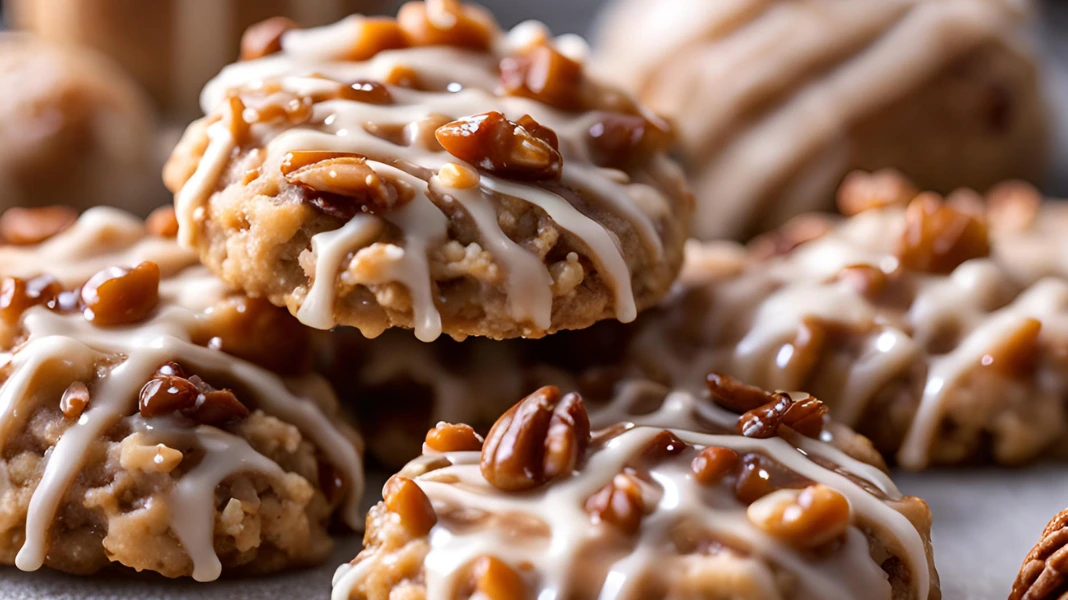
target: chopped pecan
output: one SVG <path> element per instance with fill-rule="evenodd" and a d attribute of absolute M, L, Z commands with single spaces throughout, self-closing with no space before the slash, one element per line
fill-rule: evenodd
<path fill-rule="evenodd" d="M 388 105 L 393 103 L 393 98 L 387 87 L 380 83 L 373 81 L 357 81 L 349 85 L 343 86 L 340 90 L 338 96 L 343 99 L 355 101 L 367 104 L 382 105 Z"/>
<path fill-rule="evenodd" d="M 410 44 L 417 46 L 451 46 L 481 50 L 488 49 L 498 28 L 491 14 L 480 6 L 464 4 L 456 0 L 428 0 L 424 2 L 410 2 L 401 7 L 397 15 L 397 22 Z"/>
<path fill-rule="evenodd" d="M 758 454 L 746 454 L 741 459 L 741 465 L 735 481 L 734 489 L 735 495 L 741 502 L 748 504 L 775 491 L 776 487 L 772 484 L 770 473 L 771 469 L 769 460 Z"/>
<path fill-rule="evenodd" d="M 794 400 L 783 417 L 782 424 L 787 426 L 804 436 L 817 439 L 823 430 L 828 410 L 827 406 L 815 397 L 809 396 L 798 400 Z"/>
<path fill-rule="evenodd" d="M 351 61 L 362 61 L 370 59 L 382 51 L 405 48 L 409 46 L 409 41 L 401 26 L 395 19 L 384 17 L 362 17 L 357 20 L 358 34 L 354 37 L 355 43 L 347 51 L 344 58 Z"/>
<path fill-rule="evenodd" d="M 818 437 L 823 428 L 824 418 L 827 412 L 826 406 L 816 398 L 809 396 L 797 401 L 793 400 L 788 394 L 777 392 L 772 395 L 772 400 L 765 404 L 742 415 L 738 420 L 737 427 L 740 434 L 753 438 L 769 438 L 777 435 L 780 426 L 785 425 L 808 437 Z"/>
<path fill-rule="evenodd" d="M 885 169 L 872 173 L 856 170 L 845 177 L 837 192 L 837 206 L 844 215 L 855 215 L 865 211 L 896 205 L 904 206 L 919 192 L 906 177 L 892 169 Z"/>
<path fill-rule="evenodd" d="M 441 422 L 428 432 L 425 439 L 426 446 L 432 450 L 439 452 L 481 451 L 483 444 L 483 439 L 477 434 L 473 428 L 465 424 L 453 424 Z"/>
<path fill-rule="evenodd" d="M 396 65 L 390 71 L 384 79 L 385 83 L 395 86 L 400 87 L 417 90 L 423 90 L 425 86 L 421 82 L 418 72 L 410 67 L 403 65 Z"/>
<path fill-rule="evenodd" d="M 587 139 L 593 162 L 601 166 L 623 170 L 631 168 L 670 146 L 673 134 L 665 127 L 651 121 L 644 116 L 614 113 L 602 113 L 598 119 L 588 130 Z"/>
<path fill-rule="evenodd" d="M 42 275 L 28 280 L 16 277 L 7 277 L 0 279 L 0 320 L 10 325 L 17 323 L 21 317 L 22 313 L 34 306 L 46 306 L 50 308 L 58 308 L 58 300 L 63 291 L 62 285 L 54 277 L 47 275 Z"/>
<path fill-rule="evenodd" d="M 625 534 L 632 535 L 638 531 L 646 509 L 640 481 L 632 475 L 625 473 L 619 473 L 611 481 L 588 498 L 584 506 L 594 523 L 604 522 L 612 525 Z"/>
<path fill-rule="evenodd" d="M 478 597 L 488 600 L 523 600 L 530 597 L 527 587 L 517 571 L 496 557 L 490 556 L 482 556 L 473 563 L 471 574 L 474 591 L 478 593 Z"/>
<path fill-rule="evenodd" d="M 1068 592 L 1068 509 L 1058 514 L 1046 525 L 1038 541 L 1025 558 L 1013 586 L 1008 600 L 1062 600 Z"/>
<path fill-rule="evenodd" d="M 174 413 L 180 414 L 198 423 L 208 425 L 220 425 L 249 416 L 249 411 L 236 397 L 232 391 L 216 389 L 195 375 L 189 376 L 179 364 L 167 363 L 161 367 L 153 378 L 142 387 L 139 396 L 139 413 L 147 419 Z"/>
<path fill-rule="evenodd" d="M 741 414 L 760 407 L 773 400 L 774 397 L 772 393 L 756 386 L 750 385 L 732 377 L 717 373 L 711 372 L 706 375 L 706 384 L 712 400 L 719 406 L 736 413 Z"/>
<path fill-rule="evenodd" d="M 539 44 L 529 48 L 524 54 L 503 59 L 500 64 L 502 90 L 507 95 L 527 97 L 564 110 L 582 110 L 586 104 L 586 82 L 581 64 L 564 55 L 548 44 Z"/>
<path fill-rule="evenodd" d="M 583 459 L 591 437 L 589 420 L 581 397 L 574 393 L 561 397 L 558 388 L 547 386 L 538 390 L 514 406 L 495 423 L 485 440 L 480 461 L 481 472 L 488 482 L 497 488 L 508 491 L 520 491 L 535 488 L 555 478 L 569 475 Z"/>
<path fill-rule="evenodd" d="M 670 431 L 664 429 L 651 441 L 642 454 L 642 459 L 654 462 L 661 461 L 671 456 L 678 455 L 689 447 L 687 444 Z"/>
<path fill-rule="evenodd" d="M 250 124 L 245 117 L 245 112 L 246 106 L 243 100 L 235 93 L 227 98 L 224 105 L 222 118 L 235 142 L 239 146 L 245 144 L 248 140 L 250 133 Z"/>
<path fill-rule="evenodd" d="M 145 223 L 146 229 L 150 234 L 160 237 L 169 238 L 176 238 L 179 227 L 174 207 L 169 205 L 158 208 L 152 211 L 146 219 Z"/>
<path fill-rule="evenodd" d="M 15 206 L 4 210 L 0 217 L 0 242 L 15 245 L 30 245 L 42 242 L 65 230 L 75 223 L 78 217 L 77 211 L 69 206 L 55 206 L 32 208 Z"/>
<path fill-rule="evenodd" d="M 133 268 L 111 267 L 102 270 L 91 277 L 81 289 L 80 298 L 85 318 L 90 321 L 102 326 L 111 326 L 135 323 L 144 319 L 156 308 L 159 298 L 160 268 L 155 262 L 145 261 Z"/>
<path fill-rule="evenodd" d="M 411 479 L 398 475 L 394 475 L 386 483 L 383 490 L 383 496 L 386 507 L 389 511 L 398 515 L 401 521 L 402 526 L 414 535 L 427 535 L 437 522 L 437 516 L 429 499 L 421 488 Z"/>
<path fill-rule="evenodd" d="M 755 501 L 747 508 L 747 516 L 752 523 L 767 533 L 799 548 L 817 548 L 844 535 L 850 523 L 850 506 L 848 500 L 839 492 L 820 483 L 799 491 L 790 489 L 778 490 Z"/>
<path fill-rule="evenodd" d="M 465 166 L 455 163 L 447 163 L 438 171 L 438 177 L 442 184 L 448 187 L 456 189 L 469 189 L 477 186 L 480 182 L 480 177 L 477 172 Z"/>
<path fill-rule="evenodd" d="M 932 273 L 947 274 L 967 260 L 989 256 L 990 246 L 986 217 L 978 213 L 966 202 L 945 202 L 935 194 L 923 193 L 912 200 L 907 207 L 905 217 L 905 229 L 898 246 L 898 258 L 903 268 Z"/>
<path fill-rule="evenodd" d="M 1009 377 L 1025 378 L 1033 374 L 1038 362 L 1038 341 L 1042 326 L 1042 322 L 1029 317 L 1021 320 L 1020 324 L 1007 336 L 999 341 L 981 357 L 981 364 L 995 369 L 999 372 Z"/>
<path fill-rule="evenodd" d="M 723 447 L 709 446 L 700 451 L 691 463 L 691 469 L 697 481 L 705 485 L 717 483 L 733 470 L 739 459 L 738 453 L 728 448 Z"/>
<path fill-rule="evenodd" d="M 263 298 L 253 298 L 240 294 L 233 294 L 212 306 L 211 312 L 198 322 L 191 335 L 193 343 L 212 348 L 251 362 L 279 374 L 286 375 L 300 374 L 308 367 L 310 338 L 308 330 L 284 308 L 275 306 Z"/>
<path fill-rule="evenodd" d="M 397 180 L 389 180 L 381 176 L 367 164 L 367 159 L 359 155 L 347 153 L 312 151 L 296 151 L 285 154 L 281 166 L 281 171 L 288 182 L 305 190 L 305 200 L 327 214 L 345 220 L 351 220 L 357 213 L 366 212 L 380 214 L 404 205 L 414 197 L 414 191 L 407 183 Z"/>
<path fill-rule="evenodd" d="M 76 381 L 70 384 L 66 389 L 63 394 L 60 401 L 60 409 L 66 418 L 73 420 L 78 419 L 90 401 L 90 396 L 88 388 L 84 382 Z"/>
<path fill-rule="evenodd" d="M 257 59 L 282 51 L 282 37 L 288 31 L 299 27 L 296 22 L 286 17 L 276 16 L 252 25 L 248 27 L 242 36 L 240 44 L 240 60 L 244 61 Z"/>
<path fill-rule="evenodd" d="M 500 112 L 492 111 L 447 123 L 435 131 L 436 139 L 447 152 L 490 173 L 507 178 L 534 181 L 559 179 L 564 159 L 551 142 L 556 136 L 548 137 L 548 130 L 526 116 L 527 127 L 509 120 Z"/>

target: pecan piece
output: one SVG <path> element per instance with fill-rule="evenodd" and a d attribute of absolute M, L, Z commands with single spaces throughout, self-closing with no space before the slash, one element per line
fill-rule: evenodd
<path fill-rule="evenodd" d="M 365 157 L 356 154 L 314 151 L 295 151 L 285 154 L 280 168 L 287 182 L 303 189 L 305 200 L 327 214 L 348 221 L 361 212 L 383 213 L 405 204 L 414 197 L 414 190 L 407 184 L 398 180 L 389 180 L 381 176 L 368 165 Z"/>
<path fill-rule="evenodd" d="M 429 449 L 439 452 L 481 451 L 483 444 L 483 440 L 470 425 L 463 424 L 453 424 L 442 422 L 426 433 L 425 444 Z"/>
<path fill-rule="evenodd" d="M 143 386 L 140 392 L 138 405 L 140 414 L 147 419 L 174 413 L 180 414 L 200 424 L 211 425 L 221 425 L 234 420 L 245 418 L 250 414 L 248 409 L 238 400 L 232 391 L 216 389 L 195 375 L 189 376 L 179 364 L 167 363 L 160 368 L 152 379 Z"/>
<path fill-rule="evenodd" d="M 764 439 L 777 435 L 780 426 L 785 425 L 808 437 L 817 438 L 822 431 L 827 408 L 821 401 L 811 396 L 795 401 L 786 393 L 777 392 L 772 394 L 772 400 L 757 408 L 744 413 L 738 420 L 737 427 L 739 433 L 747 437 Z"/>
<path fill-rule="evenodd" d="M 935 194 L 923 193 L 909 203 L 905 216 L 905 230 L 898 244 L 898 257 L 901 265 L 906 268 L 930 273 L 947 274 L 967 260 L 988 256 L 990 252 L 990 243 L 986 218 L 974 210 L 965 202 L 945 202 Z"/>
<path fill-rule="evenodd" d="M 436 139 L 447 152 L 492 174 L 511 179 L 534 181 L 560 179 L 563 160 L 557 148 L 552 143 L 555 139 L 555 133 L 550 137 L 550 130 L 542 126 L 529 117 L 525 117 L 518 122 L 509 121 L 501 112 L 492 111 L 464 118 L 442 125 L 435 133 Z"/>
<path fill-rule="evenodd" d="M 393 97 L 386 86 L 377 82 L 360 80 L 339 89 L 338 96 L 343 99 L 360 102 L 365 104 L 382 105 L 388 105 L 393 103 Z"/>
<path fill-rule="evenodd" d="M 111 267 L 104 269 L 93 275 L 81 289 L 80 296 L 84 318 L 100 326 L 111 326 L 135 323 L 144 319 L 156 308 L 159 298 L 160 268 L 155 262 L 145 261 L 133 268 Z"/>
<path fill-rule="evenodd" d="M 298 28 L 297 23 L 286 17 L 276 16 L 252 25 L 248 27 L 242 36 L 240 44 L 240 60 L 244 61 L 257 59 L 282 51 L 282 37 L 287 31 Z"/>
<path fill-rule="evenodd" d="M 739 414 L 758 408 L 773 400 L 773 394 L 759 387 L 747 384 L 735 378 L 717 373 L 711 372 L 706 375 L 706 385 L 714 402 L 718 405 L 726 409 Z"/>
<path fill-rule="evenodd" d="M 981 357 L 981 365 L 995 369 L 1006 376 L 1021 378 L 1029 377 L 1033 374 L 1039 360 L 1039 336 L 1042 326 L 1042 322 L 1029 317 L 1023 319 L 1017 327 L 1007 336 L 999 341 Z"/>
<path fill-rule="evenodd" d="M 75 223 L 78 217 L 77 210 L 67 206 L 54 206 L 34 208 L 20 207 L 16 206 L 6 209 L 0 216 L 0 242 L 16 245 L 30 245 L 42 242 L 65 230 Z"/>
<path fill-rule="evenodd" d="M 514 406 L 495 423 L 486 438 L 482 451 L 480 465 L 482 474 L 491 485 L 506 491 L 520 491 L 535 488 L 553 479 L 569 475 L 583 459 L 591 438 L 590 423 L 581 397 L 574 393 L 561 397 L 557 387 L 547 386 L 536 391 Z"/>
<path fill-rule="evenodd" d="M 488 49 L 498 28 L 491 14 L 481 7 L 464 4 L 456 0 L 428 0 L 424 2 L 410 2 L 402 6 L 397 15 L 396 21 L 410 45 L 419 46 L 451 46 L 483 50 Z"/>
<path fill-rule="evenodd" d="M 738 453 L 730 448 L 710 446 L 701 450 L 691 463 L 691 469 L 697 481 L 705 485 L 717 483 L 733 470 L 739 459 Z"/>
<path fill-rule="evenodd" d="M 657 434 L 642 453 L 641 458 L 653 462 L 661 461 L 671 456 L 677 455 L 688 449 L 688 444 L 666 429 Z"/>
<path fill-rule="evenodd" d="M 873 173 L 855 171 L 847 175 L 839 187 L 837 194 L 837 204 L 839 211 L 846 215 L 851 216 L 866 211 L 896 205 L 904 206 L 919 192 L 906 177 L 892 169 L 884 169 Z"/>
<path fill-rule="evenodd" d="M 145 223 L 146 229 L 150 234 L 160 237 L 169 238 L 176 238 L 179 227 L 174 207 L 170 205 L 160 207 L 152 211 L 146 219 Z"/>
<path fill-rule="evenodd" d="M 1068 595 L 1068 510 L 1064 510 L 1053 518 L 1043 530 L 1039 540 L 1025 558 L 1013 586 L 1008 600 L 1058 600 Z"/>
<path fill-rule="evenodd" d="M 840 492 L 821 484 L 816 484 L 799 491 L 790 489 L 778 490 L 755 501 L 747 508 L 747 516 L 752 523 L 767 533 L 796 547 L 811 549 L 819 547 L 844 535 L 850 523 L 850 506 L 848 501 Z"/>
<path fill-rule="evenodd" d="M 611 481 L 588 498 L 584 507 L 594 523 L 604 522 L 612 525 L 625 534 L 632 535 L 639 530 L 646 509 L 640 482 L 632 475 L 625 473 L 619 473 Z"/>
<path fill-rule="evenodd" d="M 624 170 L 631 168 L 670 146 L 673 134 L 664 126 L 659 125 L 640 115 L 634 115 L 614 113 L 604 113 L 587 131 L 587 140 L 593 161 L 600 166 Z"/>
<path fill-rule="evenodd" d="M 500 63 L 501 83 L 502 91 L 507 95 L 531 98 L 549 105 L 566 110 L 582 110 L 586 104 L 586 82 L 581 64 L 564 55 L 548 44 L 539 44 L 530 48 L 523 54 L 503 59 Z"/>
<path fill-rule="evenodd" d="M 522 600 L 529 597 L 528 589 L 518 572 L 498 558 L 486 555 L 476 560 L 472 566 L 470 587 L 482 598 L 489 600 Z"/>
<path fill-rule="evenodd" d="M 405 48 L 409 46 L 409 41 L 402 28 L 395 19 L 384 17 L 361 17 L 356 22 L 359 32 L 354 38 L 356 43 L 345 53 L 344 60 L 355 61 L 364 61 L 372 58 L 380 52 L 388 50 Z"/>
<path fill-rule="evenodd" d="M 26 310 L 34 306 L 44 305 L 53 308 L 58 308 L 58 299 L 63 292 L 62 285 L 53 277 L 46 274 L 27 280 L 15 277 L 6 277 L 0 280 L 0 320 L 10 325 L 16 324 Z"/>
<path fill-rule="evenodd" d="M 88 388 L 84 382 L 76 381 L 70 384 L 66 389 L 63 394 L 60 401 L 60 409 L 66 418 L 73 420 L 78 419 L 90 401 L 90 396 Z"/>
<path fill-rule="evenodd" d="M 389 511 L 398 515 L 403 527 L 416 536 L 427 535 L 437 522 L 437 516 L 429 499 L 421 488 L 411 479 L 398 475 L 393 475 L 386 483 L 383 489 L 383 496 L 386 507 Z"/>

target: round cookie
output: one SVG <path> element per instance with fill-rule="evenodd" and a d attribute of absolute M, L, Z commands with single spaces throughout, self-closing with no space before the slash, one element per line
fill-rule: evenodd
<path fill-rule="evenodd" d="M 208 116 L 192 125 L 169 162 L 164 178 L 174 193 L 183 244 L 197 248 L 204 263 L 229 282 L 290 309 L 303 323 L 320 328 L 352 324 L 371 338 L 389 327 L 409 327 L 424 342 L 440 336 L 539 337 L 558 330 L 582 328 L 607 317 L 628 321 L 667 292 L 679 267 L 692 201 L 679 170 L 663 153 L 671 137 L 665 125 L 626 97 L 586 77 L 576 39 L 551 40 L 542 28 L 529 24 L 503 35 L 484 11 L 448 0 L 406 4 L 396 21 L 355 16 L 325 28 L 284 32 L 280 39 L 281 52 L 230 66 L 206 87 L 201 101 Z"/>
<path fill-rule="evenodd" d="M 930 547 L 930 513 L 924 501 L 900 494 L 867 443 L 848 430 L 824 431 L 820 402 L 804 395 L 771 394 L 721 377 L 714 400 L 747 411 L 743 416 L 714 404 L 708 392 L 698 395 L 637 382 L 607 406 L 587 408 L 577 394 L 562 395 L 555 387 L 542 388 L 503 414 L 484 440 L 465 425 L 441 423 L 427 434 L 423 454 L 386 482 L 382 502 L 370 511 L 365 550 L 335 573 L 333 600 L 384 600 L 401 597 L 586 598 L 865 598 L 893 600 L 941 598 Z"/>
<path fill-rule="evenodd" d="M 236 293 L 196 263 L 195 255 L 179 248 L 159 215 L 146 224 L 130 215 L 111 208 L 93 208 L 67 230 L 35 246 L 0 246 L 0 401 L 0 563 L 32 571 L 44 566 L 75 574 L 90 574 L 110 565 L 209 582 L 226 573 L 265 573 L 322 562 L 333 548 L 327 529 L 336 514 L 355 530 L 361 527 L 362 464 L 357 434 L 339 418 L 337 402 L 325 381 L 309 372 L 307 331 L 281 308 Z"/>
<path fill-rule="evenodd" d="M 0 85 L 6 90 L 0 112 L 0 209 L 18 206 L 72 205 L 79 209 L 97 205 L 111 205 L 144 212 L 163 203 L 167 194 L 159 184 L 154 119 L 146 97 L 115 64 L 87 49 L 74 50 L 47 43 L 26 34 L 7 33 L 0 35 Z"/>
<path fill-rule="evenodd" d="M 831 209 L 836 186 L 852 169 L 898 168 L 924 189 L 947 193 L 962 185 L 983 191 L 1005 179 L 1043 177 L 1049 148 L 1047 113 L 1027 29 L 1029 3 L 1006 0 L 862 0 L 854 3 L 831 0 L 747 0 L 712 4 L 701 0 L 618 0 L 601 21 L 597 56 L 599 71 L 638 94 L 647 105 L 677 122 L 684 161 L 699 199 L 693 231 L 699 239 L 746 238 L 775 227 L 803 212 Z"/>

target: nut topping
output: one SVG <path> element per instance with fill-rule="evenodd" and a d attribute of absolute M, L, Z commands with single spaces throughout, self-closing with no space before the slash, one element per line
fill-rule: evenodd
<path fill-rule="evenodd" d="M 285 17 L 277 16 L 252 25 L 242 35 L 240 46 L 240 60 L 244 61 L 257 59 L 282 51 L 281 41 L 285 32 L 299 27 L 295 21 Z"/>
<path fill-rule="evenodd" d="M 414 196 L 414 192 L 409 185 L 398 180 L 391 181 L 384 178 L 368 165 L 366 158 L 355 154 L 313 151 L 295 151 L 286 154 L 281 165 L 281 170 L 287 182 L 305 189 L 305 200 L 329 215 L 348 221 L 361 212 L 382 213 L 409 202 Z"/>
<path fill-rule="evenodd" d="M 174 413 L 178 413 L 200 424 L 211 425 L 220 425 L 249 416 L 249 411 L 230 390 L 217 390 L 195 375 L 188 376 L 180 365 L 173 363 L 167 363 L 158 370 L 154 378 L 143 386 L 139 395 L 139 413 L 147 419 Z"/>
<path fill-rule="evenodd" d="M 904 205 L 917 195 L 918 191 L 907 178 L 891 168 L 871 173 L 859 171 L 852 172 L 844 179 L 837 192 L 837 204 L 840 212 L 848 216 L 855 215 L 865 211 L 896 205 Z"/>
<path fill-rule="evenodd" d="M 730 448 L 711 446 L 701 450 L 691 463 L 691 469 L 696 480 L 705 485 L 709 485 L 717 483 L 733 470 L 739 459 L 738 453 Z"/>
<path fill-rule="evenodd" d="M 595 523 L 604 522 L 612 525 L 624 534 L 632 535 L 638 531 L 646 508 L 640 482 L 631 474 L 621 473 L 613 477 L 612 481 L 588 498 L 585 504 L 585 509 Z"/>
<path fill-rule="evenodd" d="M 78 217 L 77 211 L 67 206 L 53 206 L 36 208 L 16 207 L 7 208 L 0 216 L 0 242 L 15 245 L 30 245 L 42 242 L 65 230 L 75 223 Z"/>
<path fill-rule="evenodd" d="M 444 453 L 449 452 L 480 451 L 483 445 L 483 439 L 477 434 L 473 428 L 465 424 L 453 424 L 441 422 L 428 432 L 425 439 L 425 443 L 428 448 L 435 451 Z"/>
<path fill-rule="evenodd" d="M 63 290 L 61 285 L 55 278 L 48 275 L 43 275 L 27 280 L 15 277 L 7 277 L 0 279 L 0 320 L 10 325 L 17 324 L 23 312 L 34 306 L 43 305 L 52 308 L 56 308 L 58 304 L 58 299 Z"/>
<path fill-rule="evenodd" d="M 383 496 L 386 507 L 391 512 L 399 516 L 402 526 L 415 536 L 427 535 L 437 522 L 437 516 L 429 499 L 420 487 L 411 479 L 398 475 L 393 475 L 386 483 L 383 490 Z"/>
<path fill-rule="evenodd" d="M 338 94 L 340 98 L 347 100 L 355 101 L 367 104 L 380 105 L 388 105 L 393 103 L 393 98 L 387 87 L 375 81 L 357 81 L 340 89 Z"/>
<path fill-rule="evenodd" d="M 357 21 L 360 31 L 355 38 L 356 42 L 348 51 L 344 57 L 345 60 L 354 61 L 364 61 L 372 58 L 380 52 L 388 50 L 405 48 L 409 45 L 409 41 L 401 27 L 395 19 L 384 17 L 363 17 Z"/>
<path fill-rule="evenodd" d="M 655 462 L 663 460 L 668 457 L 677 455 L 689 448 L 687 444 L 670 431 L 664 429 L 651 441 L 642 454 L 642 459 Z"/>
<path fill-rule="evenodd" d="M 1033 375 L 1038 359 L 1038 342 L 1043 322 L 1029 317 L 1022 320 L 1018 327 L 1008 336 L 1000 341 L 981 358 L 981 364 L 995 369 L 1008 377 L 1027 377 Z"/>
<path fill-rule="evenodd" d="M 614 113 L 605 113 L 588 129 L 588 141 L 593 162 L 603 167 L 625 170 L 665 149 L 671 144 L 672 133 L 642 116 Z"/>
<path fill-rule="evenodd" d="M 573 392 L 561 398 L 558 388 L 547 386 L 538 390 L 514 406 L 497 421 L 487 436 L 482 452 L 480 464 L 481 472 L 488 482 L 497 488 L 508 491 L 522 491 L 537 487 L 553 479 L 569 475 L 583 459 L 591 437 L 589 420 L 581 397 Z"/>
<path fill-rule="evenodd" d="M 507 95 L 527 97 L 564 110 L 580 110 L 585 107 L 585 80 L 581 64 L 564 55 L 548 44 L 540 44 L 531 48 L 523 55 L 503 59 L 500 64 L 502 91 Z"/>
<path fill-rule="evenodd" d="M 844 535 L 850 523 L 850 506 L 848 500 L 839 492 L 820 483 L 800 491 L 785 489 L 774 492 L 752 503 L 747 510 L 747 515 L 752 523 L 769 534 L 800 548 L 817 548 Z"/>
<path fill-rule="evenodd" d="M 1025 558 L 1012 588 L 1008 600 L 1060 600 L 1068 589 L 1068 509 L 1058 514 L 1046 525 L 1038 541 Z"/>
<path fill-rule="evenodd" d="M 780 425 L 785 425 L 808 437 L 818 437 L 823 428 L 824 418 L 827 412 L 826 406 L 816 398 L 809 396 L 797 401 L 792 400 L 786 393 L 777 392 L 772 394 L 772 400 L 765 404 L 742 415 L 738 420 L 737 427 L 739 433 L 747 437 L 764 439 L 776 436 Z"/>
<path fill-rule="evenodd" d="M 924 193 L 912 200 L 906 209 L 904 234 L 899 242 L 898 255 L 901 265 L 905 268 L 931 273 L 948 274 L 965 261 L 990 255 L 990 245 L 986 218 L 972 209 L 969 202 L 944 202 L 936 194 Z"/>
<path fill-rule="evenodd" d="M 475 561 L 471 573 L 474 583 L 473 587 L 480 597 L 489 600 L 523 600 L 529 596 L 527 588 L 519 574 L 513 569 L 502 561 L 492 556 L 483 556 Z"/>
<path fill-rule="evenodd" d="M 548 129 L 542 126 L 529 117 L 525 117 L 518 122 L 509 121 L 501 112 L 492 111 L 444 124 L 435 133 L 436 139 L 447 152 L 490 173 L 506 178 L 531 181 L 557 180 L 561 174 L 563 159 L 553 142 L 557 136 Z"/>
<path fill-rule="evenodd" d="M 773 394 L 759 387 L 747 384 L 730 376 L 712 372 L 706 376 L 706 384 L 712 399 L 716 404 L 732 412 L 740 414 L 760 407 L 773 400 Z"/>
<path fill-rule="evenodd" d="M 157 208 L 150 213 L 145 222 L 146 230 L 151 234 L 159 237 L 170 238 L 176 238 L 179 225 L 176 216 L 175 210 L 172 205 L 168 205 Z"/>
<path fill-rule="evenodd" d="M 122 267 L 109 267 L 93 275 L 81 289 L 80 298 L 83 308 L 83 314 L 87 320 L 101 326 L 109 326 L 131 324 L 145 319 L 157 306 L 159 299 L 160 270 L 156 262 L 146 261 L 131 269 Z"/>
<path fill-rule="evenodd" d="M 495 21 L 490 13 L 481 7 L 463 4 L 456 0 L 428 0 L 424 2 L 409 2 L 402 6 L 397 15 L 396 21 L 410 44 L 416 46 L 453 46 L 478 50 L 485 50 L 490 47 L 494 33 L 498 29 Z"/>
<path fill-rule="evenodd" d="M 60 409 L 66 418 L 73 420 L 78 419 L 90 401 L 89 389 L 84 382 L 76 381 L 69 385 L 62 395 L 60 402 Z"/>

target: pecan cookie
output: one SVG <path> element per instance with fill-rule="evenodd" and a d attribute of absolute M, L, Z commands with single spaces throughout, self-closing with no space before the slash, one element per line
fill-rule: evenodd
<path fill-rule="evenodd" d="M 391 326 L 409 328 L 424 342 L 440 336 L 539 337 L 557 330 L 583 328 L 608 317 L 628 322 L 668 291 L 680 264 L 692 202 L 679 169 L 664 155 L 671 138 L 667 125 L 621 94 L 587 77 L 577 39 L 552 40 L 543 29 L 529 24 L 505 35 L 482 9 L 449 0 L 407 3 L 395 20 L 355 16 L 323 29 L 276 31 L 277 44 L 264 44 L 262 52 L 281 51 L 230 66 L 206 87 L 201 100 L 208 115 L 191 126 L 169 162 L 164 178 L 174 194 L 183 243 L 198 250 L 203 261 L 224 279 L 293 312 L 304 323 L 319 329 L 351 324 L 372 338 Z"/>
<path fill-rule="evenodd" d="M 1050 146 L 1043 90 L 1027 34 L 1030 3 L 1013 1 L 837 0 L 742 0 L 724 5 L 693 0 L 617 0 L 602 21 L 598 54 L 600 70 L 632 90 L 653 109 L 677 120 L 684 161 L 699 199 L 694 229 L 700 239 L 745 238 L 775 227 L 803 212 L 830 209 L 835 187 L 852 169 L 898 168 L 924 188 L 946 193 L 961 185 L 983 190 L 1009 177 L 1041 178 Z"/>
<path fill-rule="evenodd" d="M 483 440 L 468 426 L 442 423 L 427 434 L 423 454 L 386 482 L 382 502 L 371 510 L 364 551 L 335 574 L 333 600 L 377 600 L 432 597 L 536 598 L 545 595 L 572 598 L 813 598 L 934 599 L 941 598 L 929 542 L 930 514 L 924 501 L 901 495 L 866 442 L 847 430 L 824 431 L 823 406 L 812 397 L 771 394 L 719 376 L 713 393 L 694 394 L 636 381 L 609 405 L 588 410 L 581 396 L 542 387 L 503 415 Z"/>
<path fill-rule="evenodd" d="M 325 382 L 309 372 L 305 329 L 283 310 L 232 291 L 176 245 L 173 214 L 157 213 L 146 223 L 116 209 L 94 208 L 56 235 L 31 246 L 0 245 L 0 482 L 0 562 L 33 571 L 43 566 L 84 575 L 112 565 L 209 582 L 224 572 L 263 573 L 322 561 L 332 549 L 327 527 L 335 513 L 359 528 L 362 466 L 356 433 L 339 420 L 336 401 Z"/>

